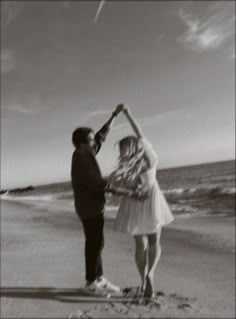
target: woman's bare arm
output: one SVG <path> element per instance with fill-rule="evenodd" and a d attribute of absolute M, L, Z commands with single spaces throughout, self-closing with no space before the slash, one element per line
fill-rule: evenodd
<path fill-rule="evenodd" d="M 115 186 L 112 184 L 111 184 L 107 191 L 113 193 L 114 195 L 121 196 L 126 196 L 141 200 L 144 200 L 148 198 L 148 191 L 137 191 L 130 189 L 122 187 Z"/>
<path fill-rule="evenodd" d="M 144 137 L 144 135 L 141 128 L 137 122 L 132 115 L 130 109 L 126 106 L 124 106 L 123 110 L 122 110 L 125 115 L 127 118 L 136 135 L 139 139 Z"/>
<path fill-rule="evenodd" d="M 131 113 L 130 109 L 126 106 L 124 106 L 124 108 L 122 110 L 124 114 L 125 114 L 133 129 L 138 139 L 144 138 L 144 135 L 142 130 L 140 126 L 134 118 Z M 145 151 L 145 157 L 148 163 L 149 167 L 151 166 L 151 161 L 149 157 Z"/>

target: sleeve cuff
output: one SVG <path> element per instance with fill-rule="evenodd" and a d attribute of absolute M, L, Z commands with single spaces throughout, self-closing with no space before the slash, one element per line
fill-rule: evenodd
<path fill-rule="evenodd" d="M 111 186 L 111 184 L 107 183 L 106 187 L 105 188 L 105 192 L 109 191 Z"/>

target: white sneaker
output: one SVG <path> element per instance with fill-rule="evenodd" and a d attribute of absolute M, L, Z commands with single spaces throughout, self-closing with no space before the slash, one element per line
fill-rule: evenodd
<path fill-rule="evenodd" d="M 108 296 L 108 292 L 103 288 L 99 285 L 98 285 L 97 281 L 95 281 L 89 284 L 86 284 L 84 288 L 86 292 L 94 296 L 101 296 L 105 297 Z"/>
<path fill-rule="evenodd" d="M 104 289 L 109 292 L 113 292 L 117 293 L 121 292 L 121 291 L 120 287 L 113 284 L 106 278 L 105 277 L 101 277 L 97 282 L 98 287 L 102 287 L 100 288 Z"/>

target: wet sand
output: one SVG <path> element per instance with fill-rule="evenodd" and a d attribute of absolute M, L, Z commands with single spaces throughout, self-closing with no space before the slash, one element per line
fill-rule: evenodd
<path fill-rule="evenodd" d="M 37 210 L 21 204 L 1 201 L 1 318 L 84 318 L 88 317 L 97 318 L 199 318 L 235 318 L 235 219 L 219 217 L 201 218 L 178 218 L 167 228 L 163 229 L 161 241 L 163 252 L 156 272 L 155 281 L 158 304 L 140 305 L 111 299 L 105 300 L 84 296 L 79 288 L 84 285 L 84 237 L 80 222 L 75 213 L 65 212 L 50 212 L 43 210 Z M 105 225 L 105 246 L 103 254 L 104 271 L 107 278 L 124 288 L 133 288 L 139 286 L 139 279 L 134 260 L 134 244 L 131 236 L 116 233 L 112 230 L 113 220 L 107 219 Z"/>

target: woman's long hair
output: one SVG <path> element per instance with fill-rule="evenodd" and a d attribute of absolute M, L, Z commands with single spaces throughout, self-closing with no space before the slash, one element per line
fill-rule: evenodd
<path fill-rule="evenodd" d="M 137 188 L 137 189 L 141 189 L 143 185 L 143 181 L 139 178 L 140 174 L 148 168 L 148 163 L 143 148 L 140 144 L 138 140 L 135 136 L 127 136 L 119 141 L 119 146 L 120 154 L 118 162 L 118 166 L 116 170 L 110 175 L 112 182 L 119 184 L 126 181 L 131 182 L 138 178 Z"/>

